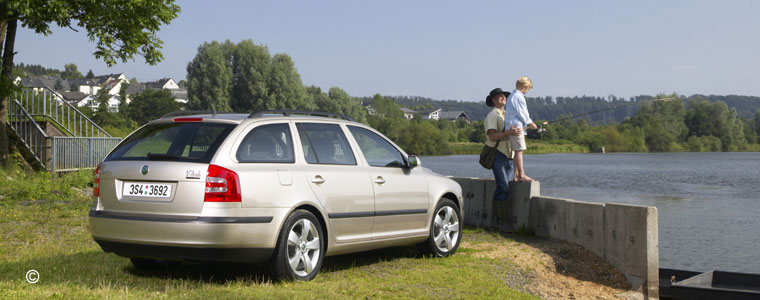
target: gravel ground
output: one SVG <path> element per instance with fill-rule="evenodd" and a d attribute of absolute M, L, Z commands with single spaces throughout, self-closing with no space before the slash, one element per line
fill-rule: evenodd
<path fill-rule="evenodd" d="M 607 262 L 592 252 L 580 246 L 556 240 L 522 236 L 511 234 L 501 234 L 505 237 L 504 241 L 469 243 L 464 239 L 463 243 L 464 247 L 480 250 L 475 255 L 499 259 L 510 260 L 514 264 L 504 270 L 504 283 L 510 287 L 536 296 L 542 299 L 636 299 L 636 293 L 632 291 L 624 275 Z"/>

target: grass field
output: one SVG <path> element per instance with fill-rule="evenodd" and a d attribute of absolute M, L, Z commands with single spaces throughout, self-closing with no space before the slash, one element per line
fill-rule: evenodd
<path fill-rule="evenodd" d="M 455 256 L 443 259 L 420 256 L 415 247 L 401 247 L 326 258 L 322 271 L 313 282 L 280 282 L 271 278 L 265 265 L 195 263 L 169 267 L 155 272 L 144 272 L 133 268 L 128 259 L 102 252 L 89 234 L 87 216 L 91 203 L 86 186 L 91 170 L 70 174 L 58 178 L 42 173 L 29 174 L 18 167 L 13 166 L 7 169 L 0 169 L 0 233 L 0 299 L 100 299 L 104 298 L 209 299 L 243 298 L 250 299 L 390 299 L 409 298 L 432 299 L 536 299 L 531 295 L 522 294 L 508 287 L 505 278 L 516 269 L 510 260 L 482 257 L 477 253 L 516 242 L 479 229 L 465 229 L 464 239 L 470 247 L 461 247 Z M 32 269 L 38 271 L 38 283 L 29 284 L 24 276 Z"/>

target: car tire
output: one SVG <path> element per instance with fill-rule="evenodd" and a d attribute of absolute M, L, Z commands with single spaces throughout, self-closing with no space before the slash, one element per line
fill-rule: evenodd
<path fill-rule="evenodd" d="M 461 241 L 462 231 L 461 215 L 459 210 L 452 200 L 443 197 L 436 207 L 431 221 L 429 238 L 417 246 L 426 254 L 431 254 L 437 257 L 446 257 L 454 254 L 457 250 Z"/>
<path fill-rule="evenodd" d="M 318 274 L 322 264 L 324 256 L 325 242 L 324 235 L 321 224 L 317 218 L 310 212 L 306 210 L 296 210 L 287 218 L 279 234 L 274 254 L 272 258 L 271 265 L 275 276 L 282 280 L 288 280 L 307 281 L 313 279 Z"/>

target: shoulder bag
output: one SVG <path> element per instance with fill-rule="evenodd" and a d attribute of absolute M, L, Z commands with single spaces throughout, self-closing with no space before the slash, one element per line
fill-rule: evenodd
<path fill-rule="evenodd" d="M 495 160 L 498 153 L 498 146 L 501 141 L 502 140 L 498 140 L 493 148 L 487 145 L 484 146 L 481 152 L 479 161 L 480 165 L 487 169 L 492 169 Z"/>

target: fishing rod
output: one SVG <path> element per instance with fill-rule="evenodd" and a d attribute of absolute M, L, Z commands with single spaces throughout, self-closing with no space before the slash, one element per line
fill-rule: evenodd
<path fill-rule="evenodd" d="M 559 122 L 565 120 L 580 117 L 587 115 L 604 111 L 613 110 L 623 107 L 641 104 L 646 102 L 663 101 L 668 101 L 677 99 L 681 99 L 677 97 L 668 97 L 670 98 L 665 98 L 645 100 L 616 106 L 614 107 L 602 109 L 584 113 L 577 115 L 562 118 L 551 121 L 545 121 L 540 125 L 547 125 L 553 123 Z"/>

